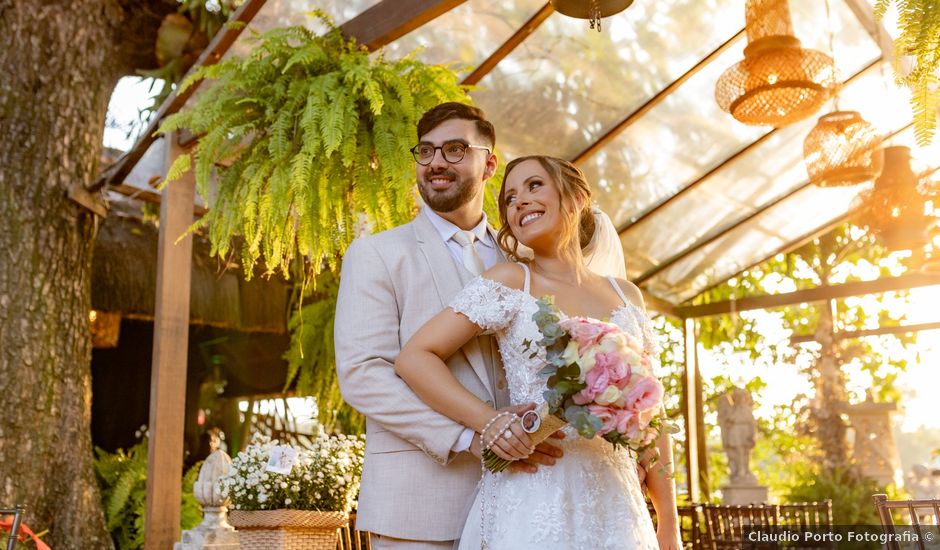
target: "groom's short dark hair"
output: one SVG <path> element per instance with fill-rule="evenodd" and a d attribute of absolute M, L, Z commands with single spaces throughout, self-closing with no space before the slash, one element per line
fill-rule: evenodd
<path fill-rule="evenodd" d="M 425 112 L 419 121 L 417 127 L 417 133 L 419 138 L 432 130 L 446 120 L 457 119 L 474 121 L 477 131 L 482 138 L 487 141 L 486 145 L 495 146 L 495 130 L 493 125 L 487 120 L 484 112 L 479 107 L 457 102 L 446 102 L 438 105 Z"/>

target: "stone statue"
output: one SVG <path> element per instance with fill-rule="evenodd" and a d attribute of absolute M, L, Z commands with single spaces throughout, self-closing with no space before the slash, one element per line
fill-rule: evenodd
<path fill-rule="evenodd" d="M 174 550 L 236 550 L 240 548 L 238 534 L 227 521 L 227 511 L 228 499 L 222 495 L 218 483 L 221 478 L 229 473 L 231 466 L 231 459 L 224 451 L 214 450 L 204 462 L 193 486 L 193 492 L 196 499 L 202 507 L 204 515 L 203 522 L 194 529 L 183 531 L 181 542 L 175 543 Z"/>
<path fill-rule="evenodd" d="M 757 480 L 749 468 L 749 455 L 755 445 L 756 427 L 753 411 L 753 401 L 749 391 L 735 386 L 732 390 L 720 396 L 717 407 L 719 425 L 721 432 L 722 445 L 727 456 L 730 469 L 730 484 L 735 485 L 756 485 Z"/>

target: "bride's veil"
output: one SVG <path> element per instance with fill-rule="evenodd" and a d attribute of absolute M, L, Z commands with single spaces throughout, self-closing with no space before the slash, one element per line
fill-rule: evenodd
<path fill-rule="evenodd" d="M 617 231 L 608 215 L 596 206 L 591 209 L 595 219 L 595 230 L 592 239 L 582 251 L 586 267 L 595 273 L 604 276 L 612 276 L 622 279 L 627 279 L 625 261 L 622 245 Z"/>

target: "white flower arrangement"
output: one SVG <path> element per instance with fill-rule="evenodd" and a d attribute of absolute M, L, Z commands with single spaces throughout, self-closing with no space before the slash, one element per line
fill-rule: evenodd
<path fill-rule="evenodd" d="M 279 445 L 278 441 L 261 436 L 255 438 L 245 451 L 240 452 L 233 460 L 230 473 L 219 480 L 220 491 L 230 499 L 232 509 L 249 511 L 287 509 L 349 512 L 352 508 L 358 495 L 365 445 L 364 436 L 328 435 L 321 428 L 309 449 L 296 448 L 296 458 L 288 474 L 281 474 L 267 470 L 268 463 L 272 450 Z"/>

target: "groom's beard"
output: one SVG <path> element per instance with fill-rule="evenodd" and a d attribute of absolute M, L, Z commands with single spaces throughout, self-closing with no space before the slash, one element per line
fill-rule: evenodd
<path fill-rule="evenodd" d="M 418 187 L 421 198 L 432 209 L 437 212 L 448 213 L 456 210 L 471 201 L 475 196 L 473 182 L 462 179 L 453 171 L 445 171 L 434 173 L 426 173 L 424 179 L 418 181 Z M 451 187 L 443 191 L 435 191 L 428 180 L 434 176 L 446 176 L 453 179 Z"/>

